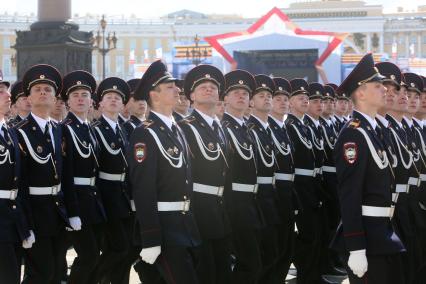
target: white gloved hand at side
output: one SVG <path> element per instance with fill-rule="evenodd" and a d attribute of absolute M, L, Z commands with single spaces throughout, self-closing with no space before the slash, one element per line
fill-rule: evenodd
<path fill-rule="evenodd" d="M 35 242 L 35 238 L 34 234 L 32 230 L 30 230 L 30 235 L 27 239 L 23 240 L 22 246 L 24 247 L 22 248 L 28 249 L 32 247 L 32 246 Z"/>
<path fill-rule="evenodd" d="M 68 219 L 70 220 L 69 221 L 70 225 L 74 231 L 77 231 L 81 230 L 82 222 L 81 224 L 81 219 L 78 217 L 72 217 Z"/>
<path fill-rule="evenodd" d="M 140 255 L 143 261 L 147 262 L 145 263 L 153 264 L 161 252 L 161 246 L 157 246 L 155 247 L 145 248 L 141 251 Z"/>
<path fill-rule="evenodd" d="M 368 264 L 366 254 L 366 250 L 358 250 L 356 251 L 350 251 L 350 255 L 347 263 L 349 267 L 353 272 L 354 274 L 360 278 L 362 278 L 365 273 L 367 272 L 368 268 Z"/>

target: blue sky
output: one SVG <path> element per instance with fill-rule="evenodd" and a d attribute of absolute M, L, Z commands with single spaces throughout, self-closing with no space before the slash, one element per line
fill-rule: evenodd
<path fill-rule="evenodd" d="M 134 14 L 137 16 L 147 18 L 157 18 L 168 13 L 183 9 L 187 9 L 210 14 L 214 13 L 219 14 L 238 14 L 247 17 L 259 17 L 275 6 L 280 7 L 286 7 L 291 3 L 299 0 L 280 1 L 274 0 L 214 0 L 208 2 L 215 3 L 206 5 L 207 1 L 197 0 L 162 0 L 158 1 L 144 0 L 72 0 L 72 13 L 83 15 L 89 13 L 96 14 L 119 15 L 124 15 L 128 16 Z M 6 11 L 10 13 L 18 12 L 26 14 L 35 13 L 37 10 L 37 0 L 1 0 L 0 12 Z M 426 5 L 426 0 L 367 0 L 366 2 L 370 4 L 383 4 L 387 12 L 395 10 L 397 6 L 403 6 L 407 9 L 414 9 L 419 5 Z"/>

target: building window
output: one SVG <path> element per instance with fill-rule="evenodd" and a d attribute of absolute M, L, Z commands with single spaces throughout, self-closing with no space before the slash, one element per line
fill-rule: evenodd
<path fill-rule="evenodd" d="M 98 55 L 96 54 L 94 55 L 92 55 L 92 73 L 95 78 L 98 76 L 98 70 L 97 65 L 98 61 L 97 58 L 98 60 Z"/>
<path fill-rule="evenodd" d="M 10 39 L 8 36 L 4 36 L 3 39 L 3 48 L 6 49 L 10 49 L 11 44 Z"/>
<path fill-rule="evenodd" d="M 131 39 L 130 42 L 130 50 L 136 50 L 136 39 Z"/>
<path fill-rule="evenodd" d="M 117 40 L 116 47 L 118 50 L 122 50 L 124 47 L 124 38 L 121 38 Z"/>
<path fill-rule="evenodd" d="M 149 43 L 148 39 L 142 39 L 142 49 L 144 50 L 149 49 Z"/>
<path fill-rule="evenodd" d="M 116 58 L 116 76 L 120 77 L 124 77 L 124 56 L 122 55 L 117 55 Z"/>
<path fill-rule="evenodd" d="M 413 35 L 412 37 L 411 35 L 410 42 L 411 43 L 416 44 L 417 42 L 417 35 Z"/>
<path fill-rule="evenodd" d="M 11 56 L 9 55 L 3 55 L 2 62 L 2 68 L 3 76 L 7 77 L 12 75 Z"/>

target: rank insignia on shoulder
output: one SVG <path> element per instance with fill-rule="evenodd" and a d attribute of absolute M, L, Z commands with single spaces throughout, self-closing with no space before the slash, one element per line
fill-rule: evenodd
<path fill-rule="evenodd" d="M 3 152 L 5 149 L 6 148 L 2 145 L 0 145 L 0 152 Z"/>
<path fill-rule="evenodd" d="M 146 148 L 146 144 L 144 143 L 136 143 L 134 146 L 134 155 L 135 159 L 138 163 L 142 163 L 144 160 L 146 156 L 146 152 L 145 154 Z"/>
<path fill-rule="evenodd" d="M 350 164 L 354 164 L 357 159 L 357 147 L 356 143 L 352 142 L 346 142 L 348 143 L 344 143 L 343 148 L 344 146 L 344 157 L 346 161 Z"/>
<path fill-rule="evenodd" d="M 168 148 L 167 151 L 167 152 L 171 157 L 173 154 L 174 153 L 172 148 Z"/>
<path fill-rule="evenodd" d="M 22 127 L 23 126 L 28 123 L 28 119 L 27 118 L 23 120 L 22 120 L 19 122 L 13 125 L 14 130 L 15 129 L 18 129 Z"/>
<path fill-rule="evenodd" d="M 349 127 L 356 128 L 358 128 L 360 124 L 360 121 L 358 120 L 354 120 L 349 123 Z"/>
<path fill-rule="evenodd" d="M 182 123 L 190 123 L 196 120 L 196 118 L 192 115 L 190 116 L 189 116 L 181 120 Z"/>
<path fill-rule="evenodd" d="M 179 153 L 179 149 L 175 146 L 174 146 L 173 150 L 175 154 L 178 154 Z"/>
<path fill-rule="evenodd" d="M 223 127 L 228 127 L 230 123 L 229 121 L 223 121 L 222 124 Z"/>
<path fill-rule="evenodd" d="M 142 124 L 144 128 L 148 127 L 153 124 L 153 121 L 151 120 L 146 120 L 142 122 Z"/>
<path fill-rule="evenodd" d="M 91 125 L 92 127 L 96 127 L 97 126 L 101 123 L 100 122 L 99 120 L 96 120 L 92 122 Z"/>
<path fill-rule="evenodd" d="M 65 125 L 69 125 L 72 121 L 72 119 L 68 119 L 64 121 L 63 124 Z"/>

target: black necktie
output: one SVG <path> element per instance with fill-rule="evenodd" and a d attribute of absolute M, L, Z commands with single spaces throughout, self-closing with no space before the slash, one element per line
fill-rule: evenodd
<path fill-rule="evenodd" d="M 48 145 L 50 152 L 54 153 L 54 150 L 51 138 L 49 129 L 50 127 L 50 122 L 48 121 L 45 126 L 44 132 L 44 136 Z"/>
<path fill-rule="evenodd" d="M 171 129 L 174 136 L 179 142 L 182 147 L 184 146 L 184 143 L 182 141 L 178 132 L 177 126 L 173 123 Z"/>
<path fill-rule="evenodd" d="M 218 121 L 213 121 L 212 127 L 213 125 L 213 130 L 218 137 L 220 138 L 219 125 L 217 122 Z"/>
<path fill-rule="evenodd" d="M 9 136 L 7 129 L 5 125 L 3 125 L 1 129 L 3 134 L 3 137 L 5 141 L 8 145 L 11 145 L 12 143 Z"/>

